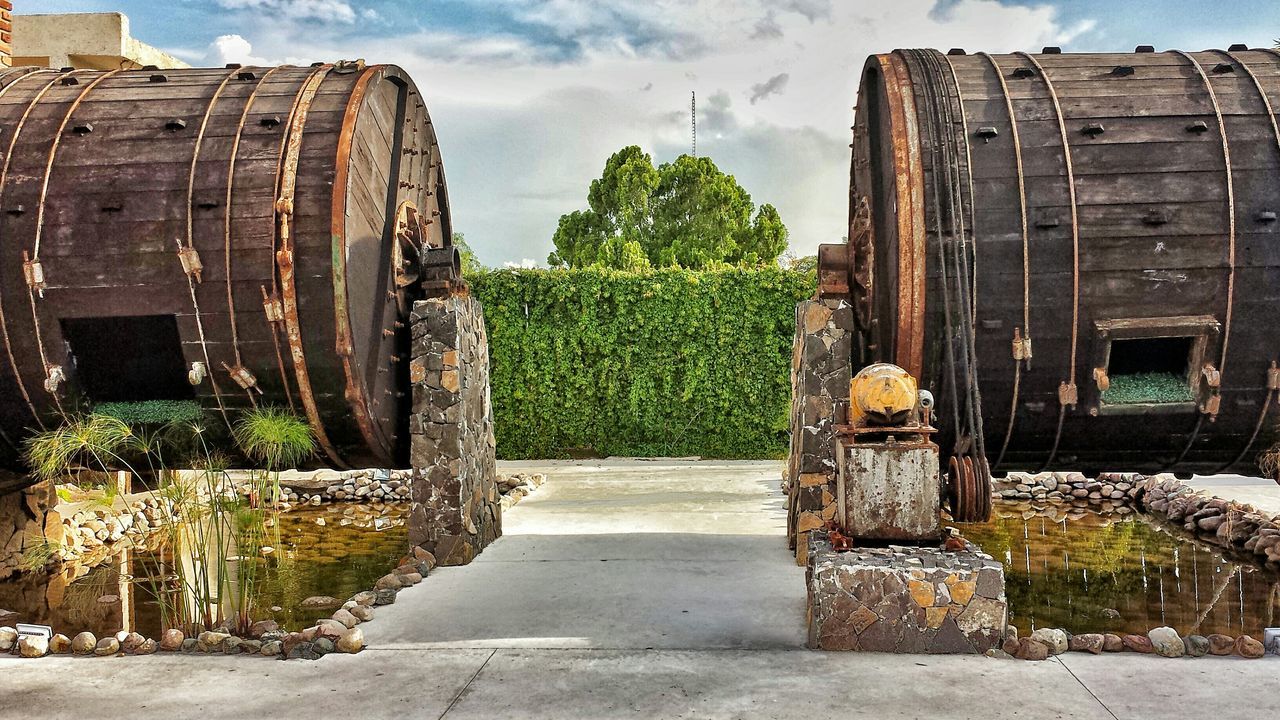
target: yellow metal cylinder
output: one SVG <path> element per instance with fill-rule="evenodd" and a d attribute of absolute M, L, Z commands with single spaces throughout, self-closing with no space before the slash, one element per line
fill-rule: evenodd
<path fill-rule="evenodd" d="M 850 424 L 864 426 L 869 425 L 890 426 L 908 422 L 917 405 L 919 394 L 916 380 L 902 368 L 892 364 L 880 363 L 867 366 L 853 377 L 850 388 Z"/>

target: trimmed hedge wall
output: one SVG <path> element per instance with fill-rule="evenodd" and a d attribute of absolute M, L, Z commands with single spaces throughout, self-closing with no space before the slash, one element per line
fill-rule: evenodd
<path fill-rule="evenodd" d="M 693 456 L 752 459 L 784 457 L 787 453 L 791 358 L 795 305 L 814 294 L 815 274 L 772 268 L 697 271 L 669 269 L 638 273 L 601 269 L 488 271 L 469 277 L 473 294 L 483 302 L 490 347 L 492 393 L 498 456 L 507 459 L 589 456 Z"/>

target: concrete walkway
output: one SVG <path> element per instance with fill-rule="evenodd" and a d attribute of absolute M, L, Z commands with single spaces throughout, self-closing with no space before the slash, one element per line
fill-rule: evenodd
<path fill-rule="evenodd" d="M 965 657 L 822 654 L 803 650 L 804 572 L 791 563 L 783 539 L 784 519 L 776 463 L 701 463 L 612 461 L 517 468 L 548 470 L 552 479 L 505 517 L 506 535 L 469 567 L 439 569 L 364 626 L 371 648 L 356 656 L 330 656 L 316 662 L 172 655 L 102 659 L 54 657 L 31 661 L 0 657 L 0 718 L 67 717 L 313 718 L 337 713 L 350 718 L 958 718 L 1251 718 L 1265 716 L 1280 691 L 1280 661 L 1224 658 L 1169 660 L 1137 655 L 1070 655 L 1040 663 Z"/>

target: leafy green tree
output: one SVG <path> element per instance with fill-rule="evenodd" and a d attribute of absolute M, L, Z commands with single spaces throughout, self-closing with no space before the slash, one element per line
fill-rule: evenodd
<path fill-rule="evenodd" d="M 629 146 L 609 157 L 601 177 L 592 182 L 588 194 L 588 208 L 561 216 L 553 241 L 556 249 L 547 259 L 552 267 L 603 267 L 634 270 L 673 266 L 700 269 L 722 265 L 773 265 L 787 247 L 788 232 L 775 207 L 766 203 L 757 210 L 750 196 L 732 176 L 721 172 L 711 159 L 684 155 L 655 169 L 651 157 L 636 146 Z"/>
<path fill-rule="evenodd" d="M 455 231 L 452 235 L 452 245 L 458 249 L 461 257 L 462 273 L 464 277 L 471 276 L 483 271 L 485 267 L 479 260 L 467 242 L 463 233 Z"/>

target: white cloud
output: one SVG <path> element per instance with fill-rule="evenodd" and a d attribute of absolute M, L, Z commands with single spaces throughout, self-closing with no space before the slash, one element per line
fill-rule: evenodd
<path fill-rule="evenodd" d="M 350 24 L 356 20 L 358 14 L 346 0 L 216 0 L 218 5 L 226 9 L 254 11 L 264 19 L 305 20 Z"/>
<path fill-rule="evenodd" d="M 819 242 L 838 241 L 846 232 L 850 124 L 861 67 L 868 55 L 901 47 L 963 47 L 999 52 L 1063 44 L 1093 27 L 1087 22 L 1065 27 L 1051 6 L 1014 6 L 991 0 L 948 0 L 942 13 L 937 0 L 897 0 L 892 3 L 814 0 L 620 0 L 606 4 L 591 0 L 500 0 L 487 6 L 508 11 L 527 31 L 466 33 L 440 30 L 428 2 L 415 17 L 386 17 L 371 30 L 361 25 L 317 25 L 306 33 L 290 32 L 290 23 L 313 15 L 315 6 L 351 6 L 336 0 L 218 0 L 257 12 L 255 24 L 242 30 L 245 38 L 224 41 L 217 58 L 239 55 L 303 61 L 359 57 L 407 68 L 429 105 L 444 153 L 456 226 L 487 264 L 546 257 L 559 215 L 584 206 L 586 189 L 613 150 L 638 143 L 662 163 L 689 149 L 689 92 L 697 90 L 699 103 L 699 151 L 735 175 L 756 201 L 774 203 L 791 230 L 796 254 L 811 254 Z M 769 18 L 767 37 L 758 37 L 762 18 Z M 785 103 L 763 90 L 780 91 L 785 86 Z M 386 28 L 412 28 L 398 34 Z"/>

